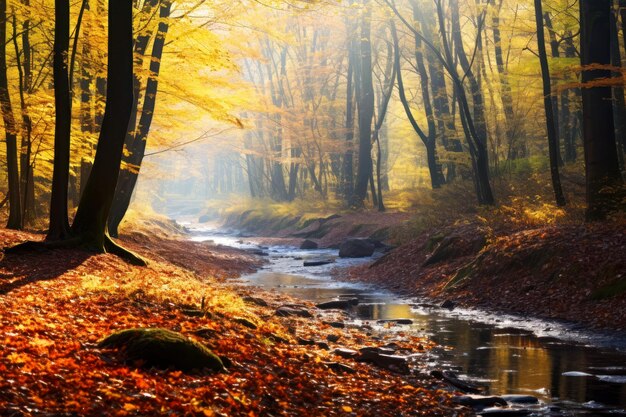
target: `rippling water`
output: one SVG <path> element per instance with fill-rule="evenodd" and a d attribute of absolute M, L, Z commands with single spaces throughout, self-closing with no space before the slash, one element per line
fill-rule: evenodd
<path fill-rule="evenodd" d="M 445 310 L 429 304 L 426 300 L 401 299 L 389 292 L 366 285 L 334 281 L 331 276 L 331 268 L 345 267 L 369 261 L 369 259 L 338 259 L 336 250 L 301 250 L 291 247 L 275 246 L 263 249 L 269 253 L 269 263 L 257 272 L 242 278 L 244 284 L 279 290 L 292 296 L 314 301 L 326 301 L 343 297 L 358 297 L 360 302 L 351 313 L 355 323 L 377 327 L 381 331 L 410 331 L 430 338 L 446 349 L 437 349 L 426 358 L 427 366 L 436 369 L 453 369 L 462 377 L 487 387 L 491 395 L 526 394 L 538 397 L 543 403 L 533 414 L 539 416 L 626 416 L 626 336 L 587 332 L 566 324 L 465 309 Z M 195 229 L 194 241 L 211 240 L 215 243 L 243 248 L 258 248 L 258 246 L 240 238 L 210 230 Z M 302 263 L 308 259 L 334 259 L 334 264 L 305 268 Z M 389 326 L 375 321 L 401 318 L 410 318 L 414 324 Z"/>

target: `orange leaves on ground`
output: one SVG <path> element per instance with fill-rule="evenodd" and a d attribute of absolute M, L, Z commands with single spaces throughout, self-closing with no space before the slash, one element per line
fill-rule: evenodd
<path fill-rule="evenodd" d="M 273 317 L 271 308 L 246 306 L 236 295 L 204 277 L 200 281 L 194 274 L 167 263 L 166 258 L 176 258 L 176 250 L 191 253 L 192 249 L 183 242 L 169 242 L 163 245 L 172 252 L 161 252 L 148 268 L 141 269 L 129 266 L 110 255 L 87 256 L 77 250 L 5 258 L 0 266 L 0 350 L 0 409 L 9 413 L 73 413 L 81 415 L 117 415 L 259 416 L 264 414 L 309 416 L 360 415 L 392 416 L 403 415 L 449 416 L 451 410 L 447 395 L 418 387 L 426 383 L 414 377 L 402 377 L 358 363 L 349 363 L 356 373 L 345 374 L 328 369 L 324 363 L 338 360 L 330 352 L 292 343 L 281 343 L 280 339 L 293 340 L 297 336 L 320 339 L 329 334 L 340 334 L 345 345 L 355 347 L 369 339 L 353 330 L 338 331 L 314 321 Z M 135 364 L 125 364 L 116 352 L 96 349 L 96 341 L 113 331 L 131 327 L 162 327 L 180 331 L 203 342 L 217 354 L 226 357 L 231 363 L 228 373 L 214 374 L 201 373 L 187 374 L 177 371 L 136 369 Z M 183 311 L 193 302 L 198 308 L 203 297 L 210 314 L 198 317 L 185 315 Z M 249 317 L 260 326 L 255 330 L 241 326 L 236 317 Z M 411 346 L 429 345 L 425 340 L 408 340 Z M 209 268 L 196 259 L 194 268 L 204 272 Z M 47 270 L 33 270 L 32 265 L 47 265 Z M 224 254 L 216 253 L 209 260 L 219 259 Z"/>

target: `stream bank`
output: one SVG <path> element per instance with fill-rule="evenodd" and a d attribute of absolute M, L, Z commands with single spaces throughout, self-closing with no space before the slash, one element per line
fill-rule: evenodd
<path fill-rule="evenodd" d="M 262 251 L 269 262 L 256 272 L 243 277 L 233 284 L 252 295 L 259 289 L 302 299 L 324 306 L 328 302 L 345 308 L 341 322 L 346 326 L 359 329 L 375 339 L 411 336 L 430 339 L 441 346 L 419 355 L 417 373 L 457 373 L 460 381 L 474 387 L 485 387 L 478 392 L 493 395 L 513 394 L 519 397 L 497 397 L 496 402 L 511 398 L 526 402 L 504 409 L 494 409 L 481 415 L 581 416 L 622 415 L 626 413 L 620 406 L 626 405 L 626 354 L 614 348 L 626 349 L 626 340 L 604 334 L 592 333 L 561 323 L 460 308 L 442 308 L 425 300 L 403 298 L 380 287 L 356 282 L 342 282 L 333 278 L 331 270 L 366 267 L 368 260 L 336 258 L 338 252 L 333 249 L 302 250 L 288 245 L 258 245 L 258 239 L 197 227 L 193 239 L 235 246 L 250 251 Z M 335 263 L 304 266 L 312 260 L 334 258 Z M 487 401 L 481 398 L 462 399 L 457 401 Z M 527 403 L 533 398 L 537 404 Z"/>

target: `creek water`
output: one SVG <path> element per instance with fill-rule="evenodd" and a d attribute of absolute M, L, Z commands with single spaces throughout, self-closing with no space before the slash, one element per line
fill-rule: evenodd
<path fill-rule="evenodd" d="M 253 239 L 188 224 L 193 233 L 192 239 L 241 248 L 265 251 L 268 263 L 255 273 L 242 277 L 241 284 L 279 291 L 302 299 L 320 302 L 348 297 L 360 300 L 350 313 L 352 324 L 372 327 L 381 332 L 408 332 L 429 338 L 442 346 L 429 353 L 425 359 L 427 368 L 453 370 L 462 378 L 481 386 L 486 386 L 490 395 L 520 394 L 536 396 L 541 404 L 532 408 L 533 416 L 626 416 L 626 335 L 595 333 L 568 324 L 493 313 L 477 310 L 456 308 L 452 310 L 443 309 L 424 300 L 400 298 L 392 293 L 372 286 L 336 281 L 332 274 L 333 268 L 344 268 L 366 262 L 372 259 L 342 259 L 337 257 L 337 251 L 332 249 L 302 250 L 287 246 L 257 246 Z M 302 266 L 306 260 L 332 259 L 332 264 L 309 267 Z M 412 325 L 391 325 L 378 320 L 411 319 Z"/>

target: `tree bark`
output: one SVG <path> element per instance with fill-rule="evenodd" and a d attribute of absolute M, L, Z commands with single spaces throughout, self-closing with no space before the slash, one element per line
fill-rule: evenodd
<path fill-rule="evenodd" d="M 133 68 L 132 3 L 126 0 L 109 0 L 109 17 L 108 56 L 106 105 L 93 167 L 80 202 L 71 231 L 75 238 L 79 239 L 83 246 L 99 252 L 112 252 L 124 257 L 137 264 L 146 264 L 143 260 L 121 248 L 110 239 L 107 232 L 107 221 L 113 199 L 119 172 L 125 136 L 133 105 Z"/>
<path fill-rule="evenodd" d="M 51 194 L 49 228 L 46 240 L 61 240 L 68 237 L 70 229 L 68 217 L 68 190 L 70 155 L 71 104 L 69 78 L 68 59 L 70 31 L 70 9 L 69 0 L 55 0 L 55 32 L 53 52 L 53 73 L 56 116 L 55 120 L 54 162 Z"/>
<path fill-rule="evenodd" d="M 543 16 L 541 0 L 534 0 L 537 31 L 538 54 L 539 56 L 542 76 L 544 103 L 546 119 L 551 178 L 556 202 L 558 206 L 564 206 L 566 203 L 560 182 L 558 154 L 558 140 L 555 121 L 554 107 L 551 99 L 552 93 L 551 81 L 545 46 L 545 38 L 543 22 Z"/>
<path fill-rule="evenodd" d="M 124 217 L 129 206 L 133 192 L 137 182 L 147 143 L 148 136 L 153 118 L 158 90 L 158 78 L 165 40 L 169 27 L 168 20 L 171 9 L 171 1 L 163 0 L 160 5 L 160 20 L 152 50 L 152 57 L 150 63 L 150 75 L 146 85 L 143 106 L 138 126 L 134 134 L 134 139 L 129 143 L 128 132 L 125 139 L 130 155 L 125 159 L 129 169 L 124 169 L 120 172 L 109 217 L 109 233 L 117 238 L 119 225 Z M 135 54 L 145 52 L 145 45 L 137 45 L 144 42 L 143 38 L 139 37 L 135 45 Z M 133 80 L 133 94 L 139 94 L 139 81 L 136 74 Z M 133 111 L 136 116 L 138 102 L 135 96 L 133 104 Z M 133 117 L 131 113 L 129 126 L 127 130 L 134 129 Z M 147 45 L 147 38 L 144 43 Z"/>
<path fill-rule="evenodd" d="M 363 0 L 364 11 L 361 19 L 360 44 L 360 93 L 358 99 L 358 113 L 359 143 L 357 173 L 355 188 L 352 200 L 354 206 L 362 206 L 367 193 L 368 184 L 373 171 L 373 166 L 371 153 L 372 147 L 371 139 L 372 137 L 372 125 L 374 109 L 374 94 L 372 76 L 371 24 L 371 4 L 370 0 Z"/>
<path fill-rule="evenodd" d="M 611 78 L 611 71 L 607 69 L 589 68 L 593 64 L 607 67 L 611 64 L 610 41 L 610 26 L 611 0 L 581 0 L 580 5 L 581 37 L 581 64 L 583 68 L 582 79 L 584 86 L 582 93 L 583 107 L 583 124 L 587 201 L 587 220 L 600 220 L 605 218 L 612 212 L 619 210 L 622 204 L 623 192 L 623 183 L 618 163 L 612 104 L 612 94 L 610 86 L 597 85 L 599 80 Z"/>
<path fill-rule="evenodd" d="M 6 7 L 6 0 L 0 0 L 0 108 L 4 124 L 6 139 L 6 154 L 9 197 L 9 216 L 6 228 L 19 230 L 23 228 L 19 172 L 17 150 L 17 130 L 9 93 L 7 73 L 6 48 L 6 26 L 7 22 Z"/>

